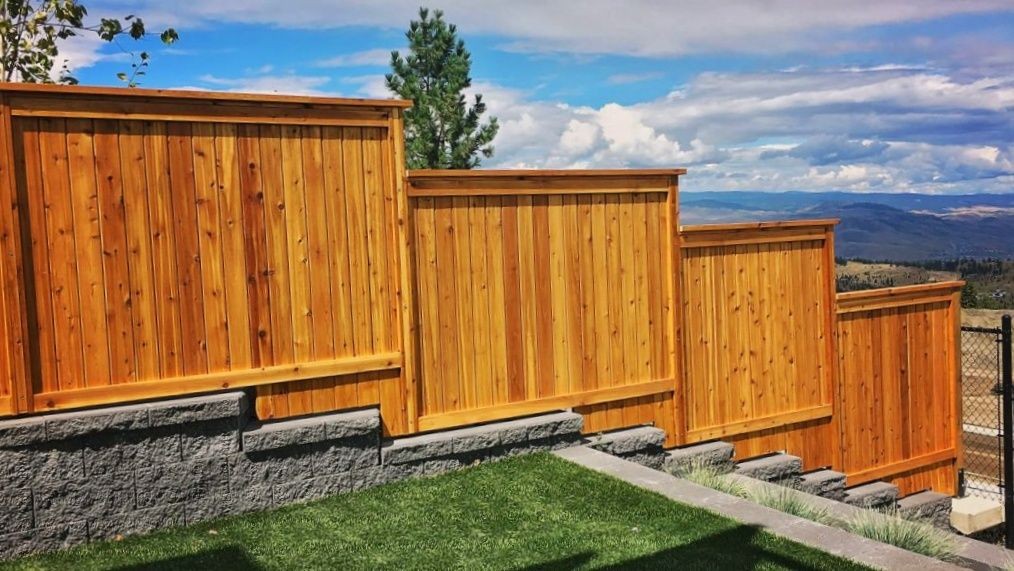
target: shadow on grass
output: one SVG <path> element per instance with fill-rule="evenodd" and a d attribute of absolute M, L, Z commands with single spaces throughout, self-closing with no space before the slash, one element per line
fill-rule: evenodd
<path fill-rule="evenodd" d="M 115 571 L 193 571 L 230 570 L 257 571 L 263 569 L 258 563 L 247 555 L 246 551 L 238 547 L 224 547 L 190 555 L 170 558 L 159 561 L 148 562 L 118 567 Z"/>
<path fill-rule="evenodd" d="M 611 571 L 631 571 L 635 570 L 704 568 L 719 569 L 752 569 L 762 564 L 779 566 L 787 569 L 810 570 L 816 567 L 757 545 L 753 543 L 761 529 L 751 526 L 738 526 L 731 530 L 707 536 L 687 545 L 668 549 L 615 564 L 594 567 Z M 526 567 L 525 571 L 559 571 L 586 567 L 595 557 L 595 552 L 582 552 L 565 558 Z"/>

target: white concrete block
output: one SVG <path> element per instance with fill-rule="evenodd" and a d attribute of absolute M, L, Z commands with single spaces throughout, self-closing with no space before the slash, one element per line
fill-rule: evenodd
<path fill-rule="evenodd" d="M 952 526 L 963 534 L 971 534 L 998 525 L 1003 522 L 1003 508 L 1001 504 L 995 501 L 977 497 L 953 498 L 950 520 Z"/>

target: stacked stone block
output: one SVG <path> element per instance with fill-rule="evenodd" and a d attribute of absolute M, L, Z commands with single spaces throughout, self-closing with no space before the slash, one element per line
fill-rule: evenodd
<path fill-rule="evenodd" d="M 665 440 L 665 432 L 661 429 L 649 426 L 642 426 L 597 435 L 589 437 L 588 447 L 658 470 L 663 469 L 667 456 L 663 447 Z"/>
<path fill-rule="evenodd" d="M 379 411 L 370 409 L 263 423 L 252 422 L 247 397 L 242 391 L 206 396 L 0 421 L 0 559 L 181 525 L 344 493 L 409 477 L 437 474 L 482 461 L 581 444 L 582 416 L 563 412 L 381 442 Z"/>

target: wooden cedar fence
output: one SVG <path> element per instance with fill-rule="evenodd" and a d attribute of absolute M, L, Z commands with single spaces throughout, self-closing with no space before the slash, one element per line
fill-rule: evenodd
<path fill-rule="evenodd" d="M 406 203 L 395 191 L 401 177 L 401 103 L 153 91 L 6 85 L 0 94 L 0 137 L 2 202 L 15 207 L 0 209 L 3 247 L 5 377 L 13 381 L 4 395 L 7 410 L 22 413 L 312 378 L 312 389 L 259 399 L 258 410 L 264 416 L 379 402 L 385 394 L 401 403 L 402 317 L 398 234 Z M 335 375 L 362 373 L 362 389 L 355 402 L 336 389 Z"/>
<path fill-rule="evenodd" d="M 419 332 L 420 430 L 436 429 L 569 407 L 602 406 L 588 411 L 597 430 L 654 421 L 668 427 L 677 375 L 675 322 L 672 310 L 677 288 L 677 177 L 683 170 L 644 171 L 480 172 L 426 171 L 410 172 L 408 194 L 411 202 L 414 269 Z"/>
<path fill-rule="evenodd" d="M 957 492 L 955 474 L 961 463 L 960 356 L 960 281 L 840 294 L 838 298 L 839 373 L 841 386 L 842 467 L 853 483 L 889 478 L 906 494 L 930 488 L 952 494 Z"/>
<path fill-rule="evenodd" d="M 695 226 L 683 228 L 682 315 L 685 368 L 687 441 L 693 442 L 720 438 L 735 443 L 739 457 L 749 457 L 777 450 L 789 450 L 806 460 L 807 468 L 835 464 L 836 428 L 832 420 L 835 403 L 834 289 L 835 285 L 833 242 L 835 220 L 800 221 Z"/>
<path fill-rule="evenodd" d="M 0 414 L 15 414 L 254 386 L 258 417 L 279 418 L 379 404 L 386 434 L 399 435 L 565 408 L 584 413 L 588 433 L 648 423 L 665 428 L 670 445 L 720 438 L 734 442 L 741 457 L 782 450 L 801 455 L 808 468 L 831 464 L 857 481 L 887 477 L 910 491 L 926 486 L 953 492 L 958 464 L 957 283 L 834 296 L 833 220 L 678 228 L 678 170 L 612 171 L 413 172 L 405 179 L 400 102 L 7 85 L 0 88 L 0 201 L 11 207 L 0 208 Z"/>

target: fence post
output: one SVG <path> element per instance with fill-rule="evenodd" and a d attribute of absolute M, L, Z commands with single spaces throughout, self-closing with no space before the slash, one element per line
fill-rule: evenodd
<path fill-rule="evenodd" d="M 1003 448 L 1004 486 L 1005 546 L 1009 549 L 1014 547 L 1014 380 L 1012 380 L 1012 319 L 1010 315 L 1003 315 L 1001 323 L 1001 367 L 1003 395 Z"/>

